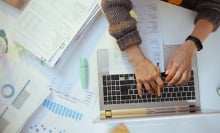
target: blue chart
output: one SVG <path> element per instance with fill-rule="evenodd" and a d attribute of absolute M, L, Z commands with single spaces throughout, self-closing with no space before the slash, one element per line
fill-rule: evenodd
<path fill-rule="evenodd" d="M 60 116 L 72 119 L 77 121 L 81 121 L 83 118 L 83 114 L 69 108 L 65 106 L 54 102 L 47 99 L 45 101 L 44 99 L 43 106 L 43 107 L 47 108 L 50 111 Z"/>

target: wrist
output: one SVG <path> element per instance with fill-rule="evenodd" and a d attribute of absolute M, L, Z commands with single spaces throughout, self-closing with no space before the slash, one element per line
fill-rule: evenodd
<path fill-rule="evenodd" d="M 200 39 L 195 36 L 191 35 L 190 35 L 184 40 L 187 41 L 192 43 L 190 44 L 193 44 L 197 49 L 197 51 L 199 51 L 203 49 L 203 46 L 200 40 Z"/>
<path fill-rule="evenodd" d="M 196 53 L 198 50 L 197 46 L 195 44 L 192 40 L 186 40 L 184 44 L 184 45 L 188 47 L 188 50 L 190 50 L 194 53 Z"/>
<path fill-rule="evenodd" d="M 140 60 L 144 59 L 145 57 L 140 47 L 138 46 L 140 45 L 134 45 L 132 46 L 131 46 L 125 49 L 125 51 L 129 61 L 134 65 L 135 64 Z"/>

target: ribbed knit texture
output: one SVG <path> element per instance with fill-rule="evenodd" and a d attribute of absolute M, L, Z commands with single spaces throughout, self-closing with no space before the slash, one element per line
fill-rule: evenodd
<path fill-rule="evenodd" d="M 109 31 L 111 35 L 117 39 L 117 42 L 121 50 L 124 50 L 129 47 L 135 44 L 139 44 L 141 43 L 141 39 L 138 32 L 136 24 L 137 23 L 135 19 L 134 18 L 130 16 L 129 11 L 133 9 L 132 2 L 129 0 L 102 0 L 101 5 L 104 12 L 109 23 Z M 198 11 L 198 14 L 195 19 L 195 23 L 200 19 L 205 19 L 209 21 L 213 24 L 214 28 L 213 32 L 214 31 L 217 30 L 220 24 L 220 0 L 196 0 L 196 5 L 191 7 L 195 7 L 195 9 L 192 9 Z M 193 0 L 193 4 L 195 4 L 195 0 Z"/>
<path fill-rule="evenodd" d="M 195 19 L 195 23 L 200 19 L 205 19 L 209 21 L 214 25 L 214 30 L 212 31 L 216 31 L 218 28 L 220 24 L 220 0 L 197 0 L 197 4 L 196 9 L 198 12 L 198 14 Z"/>
<path fill-rule="evenodd" d="M 118 43 L 121 50 L 125 50 L 128 47 L 135 44 L 139 44 L 141 43 L 141 39 L 138 32 L 136 25 L 136 20 L 130 16 L 129 11 L 132 10 L 132 4 L 130 0 L 102 0 L 102 8 L 106 16 L 109 23 L 109 33 L 114 37 L 117 39 L 117 43 Z"/>

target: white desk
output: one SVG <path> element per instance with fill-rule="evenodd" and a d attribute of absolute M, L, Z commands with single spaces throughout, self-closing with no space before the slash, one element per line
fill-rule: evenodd
<path fill-rule="evenodd" d="M 151 118 L 144 118 L 136 120 L 134 119 L 123 121 L 114 121 L 102 123 L 95 123 L 93 127 L 88 127 L 95 133 L 107 133 L 111 130 L 117 125 L 122 122 L 127 126 L 131 133 L 140 132 L 138 133 L 153 132 L 158 133 L 162 131 L 165 132 L 200 132 L 204 133 L 209 132 L 217 133 L 220 129 L 219 125 L 220 121 L 220 114 L 208 114 L 206 115 L 199 115 L 191 117 L 188 116 Z M 115 47 L 115 40 L 108 34 L 107 29 L 108 24 L 104 16 L 100 14 L 97 18 L 95 22 L 89 30 L 84 38 L 81 42 L 77 47 L 75 51 L 67 58 L 59 72 L 59 73 L 64 74 L 68 74 L 68 70 L 72 69 L 74 70 L 71 76 L 73 77 L 73 83 L 77 83 L 79 80 L 79 78 L 73 75 L 79 75 L 79 68 L 78 66 L 80 57 L 85 57 L 89 58 L 89 66 L 91 71 L 90 76 L 90 87 L 97 87 L 98 82 L 97 67 L 96 50 L 98 49 Z M 219 67 L 220 69 L 220 63 L 218 59 L 218 52 L 220 48 L 218 44 L 220 41 L 219 34 L 220 36 L 220 29 L 214 33 L 206 40 L 204 48 L 202 51 L 198 53 L 198 58 L 199 74 L 201 97 L 202 110 L 220 110 L 220 98 L 216 92 L 216 88 L 220 86 L 220 80 L 218 77 L 220 74 Z M 193 25 L 193 20 L 195 13 L 181 8 L 169 5 L 165 3 L 161 2 L 159 5 L 160 9 L 164 11 L 159 13 L 161 13 L 161 25 L 163 40 L 165 44 L 178 44 L 183 42 L 187 35 L 191 32 Z M 94 108 L 94 114 L 93 119 L 97 118 L 99 114 L 98 105 L 98 100 Z M 4 9 L 2 9 L 7 15 L 6 11 L 14 9 L 10 8 L 5 9 L 5 5 L 0 2 L 1 6 L 4 5 Z M 15 11 L 11 11 L 16 15 L 11 15 L 16 17 L 19 13 Z"/>

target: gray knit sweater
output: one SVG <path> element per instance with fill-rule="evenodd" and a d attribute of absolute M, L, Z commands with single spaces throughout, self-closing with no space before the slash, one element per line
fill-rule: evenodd
<path fill-rule="evenodd" d="M 133 9 L 131 0 L 102 0 L 102 1 L 101 5 L 104 12 L 109 23 L 109 31 L 112 36 L 116 38 L 118 44 L 121 50 L 124 50 L 130 46 L 141 43 L 141 39 L 138 32 L 136 25 L 136 20 L 130 16 L 129 11 Z M 200 19 L 206 19 L 212 23 L 214 27 L 214 31 L 219 27 L 220 23 L 220 0 L 197 0 L 194 11 L 195 10 L 199 12 L 198 13 L 195 19 L 195 23 Z"/>

